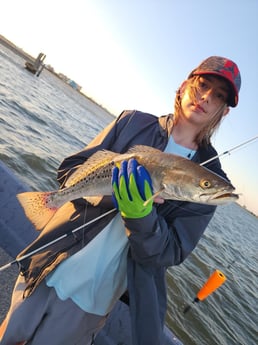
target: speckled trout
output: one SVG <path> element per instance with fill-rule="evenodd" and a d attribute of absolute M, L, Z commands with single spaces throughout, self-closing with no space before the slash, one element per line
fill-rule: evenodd
<path fill-rule="evenodd" d="M 141 145 L 137 145 L 129 150 L 127 153 L 121 154 L 105 150 L 99 151 L 94 154 L 68 178 L 63 189 L 54 191 L 40 192 L 26 192 L 17 195 L 19 201 L 24 209 L 26 215 L 38 230 L 42 229 L 49 221 L 58 209 L 67 202 L 80 198 L 84 198 L 95 206 L 102 196 L 112 195 L 112 187 L 111 182 L 112 170 L 115 165 L 118 167 L 123 160 L 136 159 L 138 163 L 146 168 L 151 176 L 153 188 L 153 199 L 158 196 L 165 199 L 179 200 L 184 201 L 217 205 L 234 201 L 239 197 L 233 193 L 235 188 L 226 180 L 205 168 L 185 158 L 172 154 L 161 152 L 160 150 Z"/>

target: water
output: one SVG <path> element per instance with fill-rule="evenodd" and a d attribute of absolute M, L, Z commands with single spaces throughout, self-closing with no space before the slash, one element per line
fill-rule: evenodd
<path fill-rule="evenodd" d="M 237 344 L 258 344 L 258 313 L 257 300 L 258 296 L 257 289 L 258 277 L 257 273 L 258 223 L 257 219 L 237 205 L 234 204 L 218 208 L 216 214 L 196 249 L 186 262 L 179 267 L 170 269 L 169 280 L 171 284 L 170 295 L 169 320 L 173 329 L 179 328 L 182 341 L 186 344 L 218 344 L 222 345 Z M 195 295 L 214 269 L 220 269 L 226 276 L 228 280 L 215 293 L 199 304 L 192 305 L 192 309 L 185 315 L 181 312 L 185 306 L 184 302 L 190 302 L 194 299 Z"/>
<path fill-rule="evenodd" d="M 50 73 L 44 70 L 39 79 L 24 69 L 24 60 L 9 52 L 1 46 L 0 60 L 0 109 L 1 143 L 0 159 L 17 172 L 21 176 L 22 180 L 34 189 L 57 186 L 54 181 L 56 169 L 65 156 L 69 155 L 81 149 L 104 127 L 113 119 L 108 113 L 84 97 Z"/>
<path fill-rule="evenodd" d="M 182 265 L 170 269 L 168 273 L 168 295 L 169 305 L 167 319 L 168 325 L 185 345 L 258 345 L 258 311 L 257 302 L 258 270 L 257 266 L 258 242 L 258 219 L 236 204 L 218 207 L 216 214 L 196 249 Z M 63 158 L 83 148 L 104 127 L 113 120 L 110 114 L 78 93 L 47 71 L 43 71 L 39 78 L 34 76 L 24 69 L 24 60 L 0 45 L 0 159 L 17 174 L 22 181 L 35 190 L 46 190 L 58 187 L 55 181 L 56 169 Z M 191 304 L 198 291 L 215 268 L 221 270 L 227 277 L 226 283 L 205 300 L 197 304 Z M 184 315 L 183 310 L 189 303 L 193 307 Z"/>

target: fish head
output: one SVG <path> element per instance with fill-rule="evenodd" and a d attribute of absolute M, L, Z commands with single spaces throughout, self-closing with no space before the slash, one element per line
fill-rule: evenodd
<path fill-rule="evenodd" d="M 217 205 L 224 204 L 238 200 L 238 195 L 233 193 L 235 189 L 231 183 L 222 177 L 203 167 L 189 160 L 182 159 L 178 161 L 181 164 L 174 165 L 173 169 L 165 169 L 163 172 L 163 176 L 161 180 L 161 187 L 156 186 L 157 190 L 159 187 L 162 192 L 158 195 L 166 199 L 179 200 L 206 204 Z"/>

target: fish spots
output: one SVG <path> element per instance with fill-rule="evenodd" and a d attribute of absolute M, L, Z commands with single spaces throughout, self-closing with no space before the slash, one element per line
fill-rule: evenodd
<path fill-rule="evenodd" d="M 178 200 L 217 205 L 235 200 L 236 196 L 232 192 L 235 188 L 222 178 L 197 164 L 185 158 L 159 151 L 159 150 L 144 146 L 138 146 L 124 154 L 120 154 L 106 150 L 96 152 L 70 175 L 67 180 L 64 188 L 57 191 L 47 192 L 27 192 L 16 195 L 25 211 L 26 215 L 33 223 L 37 229 L 42 229 L 51 218 L 57 209 L 67 202 L 81 198 L 86 198 L 112 195 L 112 186 L 111 181 L 113 166 L 121 167 L 121 162 L 133 158 L 137 159 L 138 163 L 146 168 L 151 176 L 154 193 L 165 199 L 172 200 Z"/>

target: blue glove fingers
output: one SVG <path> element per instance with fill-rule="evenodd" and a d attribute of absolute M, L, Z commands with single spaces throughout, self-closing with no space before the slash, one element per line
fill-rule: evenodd
<path fill-rule="evenodd" d="M 136 182 L 138 190 L 143 200 L 146 201 L 145 188 L 146 183 L 148 183 L 150 187 L 150 189 L 153 193 L 152 183 L 151 178 L 148 172 L 143 166 L 139 165 L 136 159 L 130 159 L 128 165 L 128 175 L 129 177 L 132 173 L 134 176 L 134 178 Z"/>
<path fill-rule="evenodd" d="M 133 199 L 141 197 L 142 200 L 145 201 L 150 197 L 150 194 L 153 194 L 153 191 L 151 178 L 148 172 L 143 166 L 139 165 L 136 159 L 131 159 L 128 161 L 122 161 L 119 168 L 114 166 L 112 173 L 112 183 L 113 191 L 112 195 L 114 204 L 116 208 L 119 208 L 119 202 L 121 201 L 126 203 L 130 203 Z M 138 191 L 139 195 L 135 194 L 136 191 Z M 132 197 L 132 191 L 134 191 L 134 195 Z"/>
<path fill-rule="evenodd" d="M 146 189 L 145 185 L 147 182 L 149 186 L 152 193 L 153 194 L 152 180 L 148 172 L 144 167 L 140 165 L 140 166 L 137 167 L 137 171 L 136 180 L 139 192 L 141 195 L 142 199 L 146 201 L 147 198 L 145 194 L 146 193 Z"/>
<path fill-rule="evenodd" d="M 121 178 L 123 176 L 124 176 L 126 185 L 128 185 L 128 174 L 127 172 L 128 162 L 124 160 L 124 161 L 121 162 L 119 172 L 119 182 Z"/>
<path fill-rule="evenodd" d="M 119 188 L 118 190 L 119 183 L 118 181 L 119 171 L 118 167 L 114 167 L 112 171 L 112 177 L 111 182 L 113 189 L 112 196 L 112 200 L 114 205 L 116 209 L 119 209 L 118 203 L 117 199 L 120 199 Z"/>
<path fill-rule="evenodd" d="M 133 158 L 129 160 L 128 165 L 128 175 L 132 174 L 136 175 L 137 173 L 137 171 L 138 163 L 136 159 Z"/>
<path fill-rule="evenodd" d="M 148 205 L 143 205 L 146 200 L 152 197 L 151 179 L 146 169 L 138 164 L 138 163 L 134 158 L 127 163 L 127 161 L 121 162 L 120 167 L 121 168 L 115 167 L 112 172 L 112 177 L 113 199 L 115 207 L 121 212 L 122 217 L 129 218 L 142 218 L 146 216 L 151 212 L 152 208 L 152 202 L 148 203 Z"/>
<path fill-rule="evenodd" d="M 112 172 L 112 176 L 111 181 L 112 187 L 115 183 L 118 187 L 119 184 L 118 179 L 119 172 L 119 168 L 115 166 L 114 168 L 113 166 Z"/>
<path fill-rule="evenodd" d="M 132 199 L 129 188 L 129 179 L 128 166 L 128 162 L 126 161 L 122 161 L 121 164 L 119 174 L 119 187 L 120 193 L 123 192 L 123 197 L 128 199 L 131 200 L 133 200 Z M 127 192 L 127 196 L 126 194 Z"/>
<path fill-rule="evenodd" d="M 133 175 L 134 179 L 137 189 L 139 192 L 141 196 L 142 196 L 139 190 L 139 186 L 137 181 L 138 175 L 137 169 L 139 165 L 136 159 L 133 158 L 129 160 L 128 165 L 127 171 L 128 175 L 129 183 L 128 188 L 130 192 L 130 187 L 132 188 L 131 182 L 132 183 L 133 183 L 132 180 L 130 182 L 130 176 Z M 132 201 L 132 198 L 131 199 Z"/>

